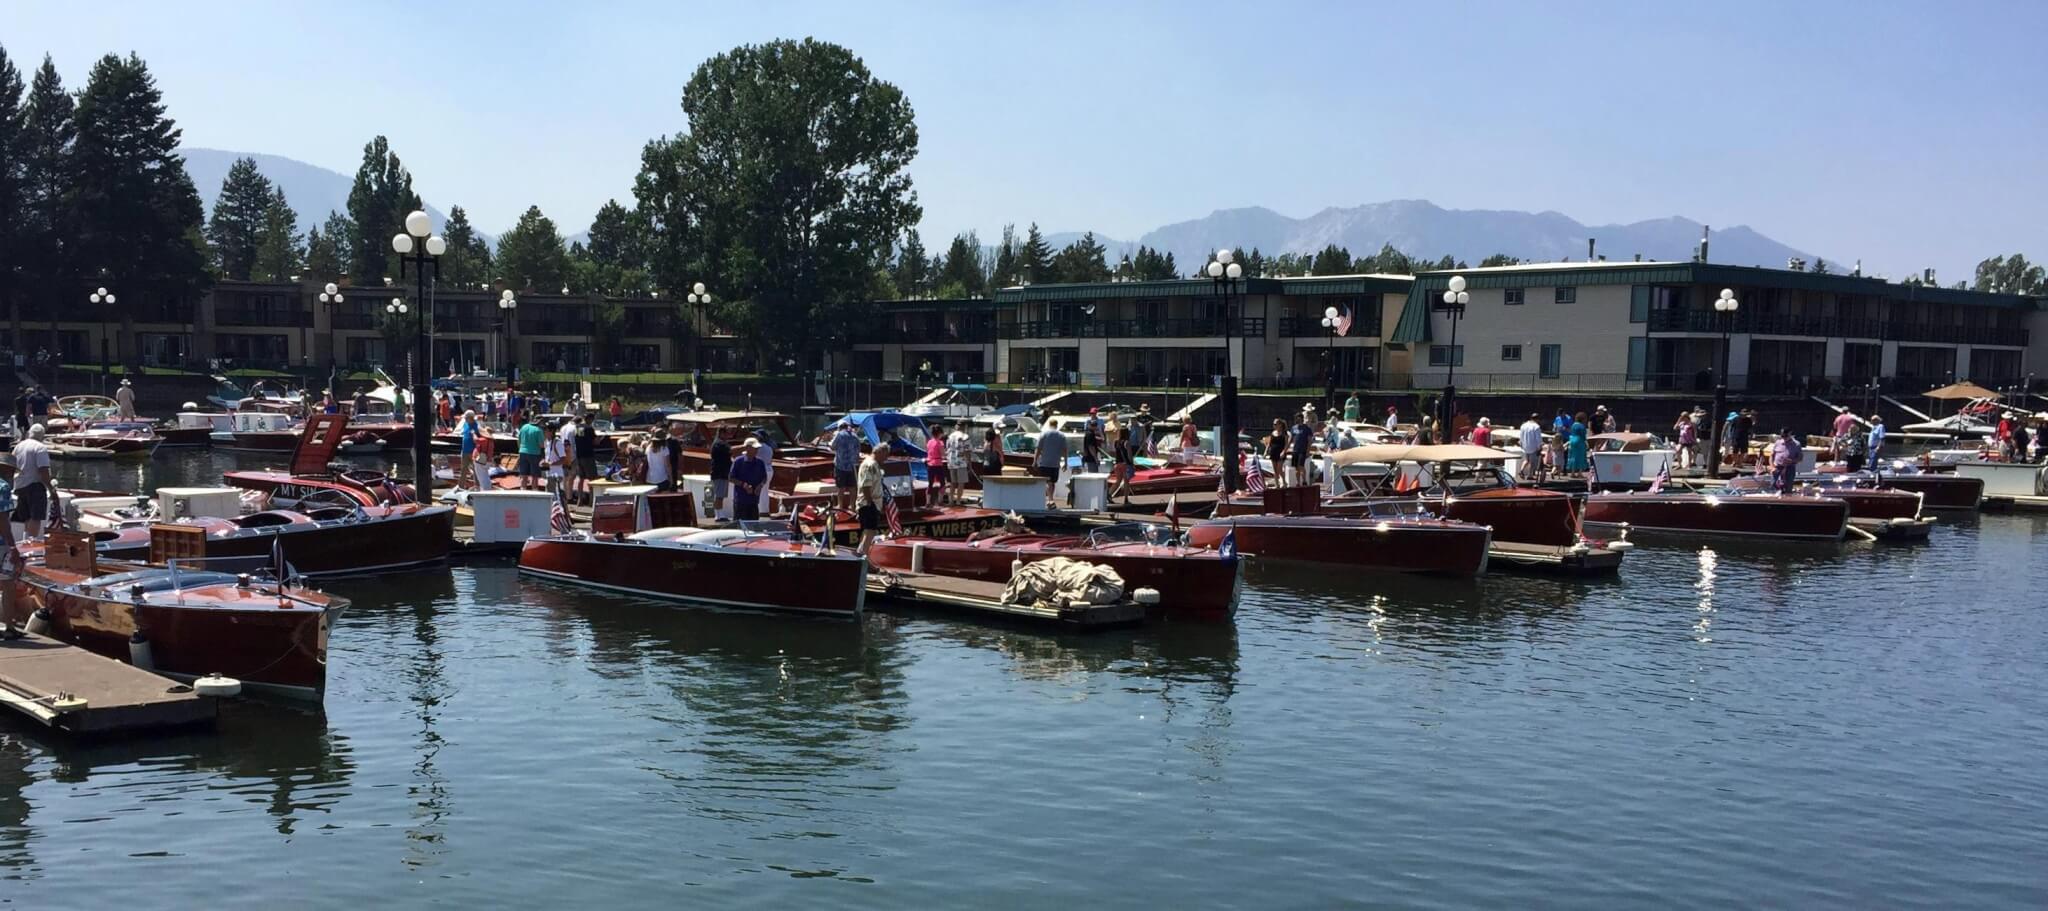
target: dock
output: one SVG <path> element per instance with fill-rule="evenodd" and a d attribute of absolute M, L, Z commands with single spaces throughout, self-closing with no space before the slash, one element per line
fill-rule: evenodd
<path fill-rule="evenodd" d="M 1981 510 L 1987 512 L 2041 512 L 2048 511 L 2048 497 L 2019 495 L 1985 495 L 1980 505 Z"/>
<path fill-rule="evenodd" d="M 217 717 L 217 700 L 199 695 L 188 685 L 41 635 L 27 634 L 20 639 L 0 640 L 0 704 L 51 728 L 79 734 L 119 734 L 213 723 Z"/>
<path fill-rule="evenodd" d="M 1095 630 L 1134 625 L 1144 622 L 1145 608 L 1128 598 L 1115 604 L 1070 606 L 1065 608 L 1003 603 L 1000 597 L 1007 586 L 998 583 L 908 572 L 871 572 L 866 580 L 869 596 L 896 602 L 935 606 L 988 616 L 1055 625 L 1077 630 Z"/>
<path fill-rule="evenodd" d="M 1489 545 L 1489 570 L 1510 570 L 1567 575 L 1589 576 L 1618 574 L 1626 549 L 1633 546 L 1619 541 L 1611 547 L 1595 547 L 1584 549 L 1496 541 Z"/>

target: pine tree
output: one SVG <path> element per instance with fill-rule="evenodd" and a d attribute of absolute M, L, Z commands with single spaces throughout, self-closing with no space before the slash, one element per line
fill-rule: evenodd
<path fill-rule="evenodd" d="M 244 157 L 233 163 L 224 179 L 205 231 L 216 271 L 223 279 L 250 280 L 257 255 L 260 233 L 264 226 L 273 191 L 272 183 L 260 172 L 253 158 Z"/>
<path fill-rule="evenodd" d="M 565 286 L 570 264 L 563 240 L 551 219 L 547 218 L 537 206 L 531 206 L 520 218 L 515 227 L 500 237 L 495 263 L 501 279 L 512 287 L 550 292 Z"/>
<path fill-rule="evenodd" d="M 133 305 L 150 297 L 171 298 L 195 294 L 209 282 L 202 232 L 203 205 L 177 151 L 182 131 L 166 115 L 161 94 L 142 59 L 132 54 L 124 59 L 110 54 L 97 61 L 76 106 L 77 141 L 71 156 L 71 185 L 65 201 L 76 220 L 77 261 L 92 275 L 103 271 L 109 288 L 118 288 L 124 328 L 132 323 Z"/>
<path fill-rule="evenodd" d="M 488 282 L 490 269 L 490 253 L 487 245 L 471 225 L 462 206 L 456 205 L 451 207 L 442 232 L 447 248 L 438 265 L 440 281 L 454 287 L 475 287 Z"/>
<path fill-rule="evenodd" d="M 936 265 L 934 283 L 941 297 L 982 297 L 985 293 L 982 249 L 977 236 L 972 231 L 956 235 L 943 258 Z"/>
<path fill-rule="evenodd" d="M 15 335 L 19 339 L 19 311 L 12 309 L 19 301 L 19 291 L 25 279 L 24 264 L 14 253 L 26 238 L 28 220 L 20 215 L 24 210 L 24 151 L 25 110 L 22 105 L 26 87 L 17 68 L 6 53 L 4 46 L 0 46 L 0 213 L 8 213 L 8 217 L 0 218 L 0 305 L 8 308 Z"/>
<path fill-rule="evenodd" d="M 1524 262 L 1522 259 L 1505 253 L 1497 253 L 1488 256 L 1480 261 L 1479 268 L 1501 267 L 1518 265 Z"/>
<path fill-rule="evenodd" d="M 922 297 L 930 291 L 930 265 L 918 231 L 914 228 L 907 231 L 896 258 L 889 271 L 892 282 L 899 295 L 906 298 Z"/>
<path fill-rule="evenodd" d="M 347 205 L 352 228 L 349 246 L 349 257 L 356 284 L 365 286 L 380 283 L 383 278 L 397 274 L 389 241 L 404 230 L 404 219 L 409 213 L 423 208 L 420 198 L 413 192 L 412 178 L 395 153 L 390 150 L 387 138 L 379 135 L 365 146 L 363 160 L 355 177 Z"/>
<path fill-rule="evenodd" d="M 1105 259 L 1106 250 L 1090 231 L 1084 236 L 1065 247 L 1054 257 L 1052 270 L 1055 281 L 1065 283 L 1086 283 L 1107 280 L 1109 272 Z"/>
<path fill-rule="evenodd" d="M 1044 283 L 1056 280 L 1052 265 L 1052 251 L 1044 239 L 1037 225 L 1034 221 L 1028 228 L 1026 241 L 1017 256 L 1019 269 L 1027 280 L 1034 283 Z"/>
<path fill-rule="evenodd" d="M 324 225 L 309 230 L 307 238 L 305 272 L 323 280 L 345 279 L 350 273 L 350 252 L 354 232 L 353 226 L 345 216 L 331 210 Z"/>
<path fill-rule="evenodd" d="M 302 270 L 304 252 L 298 230 L 296 213 L 290 206 L 282 188 L 275 188 L 266 205 L 258 236 L 258 245 L 254 255 L 252 278 L 266 281 L 287 281 Z"/>
<path fill-rule="evenodd" d="M 1018 258 L 1019 254 L 1013 224 L 1004 224 L 1001 241 L 996 250 L 991 273 L 990 285 L 995 288 L 1009 287 L 1019 285 L 1027 276 L 1021 274 Z"/>
<path fill-rule="evenodd" d="M 609 200 L 596 214 L 589 230 L 588 257 L 597 264 L 623 270 L 644 269 L 646 264 L 638 226 L 629 212 L 615 200 Z"/>
<path fill-rule="evenodd" d="M 1824 259 L 1816 257 L 1811 267 L 1811 271 L 1816 274 L 1829 274 L 1830 268 Z"/>
<path fill-rule="evenodd" d="M 19 231 L 8 253 L 20 264 L 22 287 L 36 314 L 52 320 L 73 306 L 68 295 L 75 290 L 75 267 L 71 265 L 71 244 L 75 237 L 73 215 L 64 202 L 76 130 L 74 98 L 66 92 L 51 59 L 47 55 L 31 83 L 23 114 L 20 147 L 21 202 Z M 53 327 L 49 346 L 56 346 Z"/>
<path fill-rule="evenodd" d="M 1355 265 L 1348 249 L 1332 244 L 1316 254 L 1309 265 L 1310 272 L 1315 275 L 1335 275 L 1349 273 Z"/>

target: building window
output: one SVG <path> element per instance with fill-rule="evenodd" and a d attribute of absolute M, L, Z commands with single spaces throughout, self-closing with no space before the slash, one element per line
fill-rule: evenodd
<path fill-rule="evenodd" d="M 1429 365 L 1434 367 L 1463 366 L 1463 346 L 1431 345 L 1429 355 Z"/>
<path fill-rule="evenodd" d="M 1501 347 L 1500 360 L 1507 362 L 1519 362 L 1522 358 L 1522 346 L 1518 344 L 1508 344 Z"/>
<path fill-rule="evenodd" d="M 1572 286 L 1561 286 L 1554 289 L 1554 301 L 1558 304 L 1572 304 L 1576 302 L 1576 288 Z"/>
<path fill-rule="evenodd" d="M 1503 301 L 1505 305 L 1512 306 L 1522 305 L 1524 302 L 1524 289 L 1520 288 L 1509 288 L 1503 290 Z"/>
<path fill-rule="evenodd" d="M 1540 347 L 1539 376 L 1543 378 L 1558 378 L 1561 374 L 1561 345 L 1555 344 L 1545 344 Z"/>

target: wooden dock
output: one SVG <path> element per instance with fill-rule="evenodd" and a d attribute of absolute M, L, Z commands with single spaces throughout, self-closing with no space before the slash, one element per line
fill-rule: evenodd
<path fill-rule="evenodd" d="M 1984 512 L 2037 512 L 2048 511 L 2048 497 L 2016 495 L 1985 495 L 1982 500 L 1980 507 Z"/>
<path fill-rule="evenodd" d="M 49 727 L 79 734 L 114 734 L 212 723 L 217 718 L 217 700 L 196 694 L 190 686 L 50 638 L 31 634 L 18 639 L 0 640 L 0 704 Z"/>
<path fill-rule="evenodd" d="M 1003 603 L 1000 597 L 1007 586 L 997 583 L 925 574 L 875 571 L 868 574 L 867 587 L 871 597 L 897 602 L 936 606 L 973 612 L 981 615 L 1056 625 L 1079 630 L 1095 630 L 1143 623 L 1145 608 L 1129 599 L 1110 605 L 1083 605 L 1060 608 Z"/>
<path fill-rule="evenodd" d="M 1507 570 L 1583 576 L 1618 574 L 1626 549 L 1590 548 L 1582 552 L 1572 548 L 1494 541 L 1489 546 L 1489 570 Z M 1624 548 L 1623 544 L 1617 543 L 1614 548 Z"/>

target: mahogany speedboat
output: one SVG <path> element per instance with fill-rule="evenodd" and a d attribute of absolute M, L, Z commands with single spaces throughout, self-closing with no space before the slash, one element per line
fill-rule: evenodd
<path fill-rule="evenodd" d="M 1804 540 L 1839 541 L 1845 536 L 1851 514 L 1848 502 L 1839 499 L 1732 490 L 1714 493 L 1640 492 L 1591 494 L 1585 500 L 1584 520 L 1587 527 L 1618 528 L 1679 534 L 1724 535 Z"/>
<path fill-rule="evenodd" d="M 1983 496 L 1984 482 L 1982 478 L 1960 476 L 1950 472 L 1927 471 L 1895 462 L 1894 468 L 1859 472 L 1831 471 L 1824 467 L 1817 473 L 1801 475 L 1796 479 L 1799 483 L 1833 487 L 1866 488 L 1888 488 L 1923 495 L 1923 509 L 1960 510 L 1974 511 L 1980 508 Z"/>
<path fill-rule="evenodd" d="M 147 669 L 184 681 L 208 674 L 225 674 L 248 686 L 277 695 L 319 702 L 324 694 L 327 642 L 332 623 L 348 601 L 268 579 L 207 570 L 181 560 L 164 567 L 98 560 L 88 539 L 74 531 L 53 530 L 41 561 L 25 565 L 16 585 L 28 611 L 45 611 L 51 636 L 105 656 L 131 661 L 146 655 Z"/>
<path fill-rule="evenodd" d="M 311 508 L 307 511 L 269 510 L 231 518 L 198 517 L 151 525 L 139 542 L 134 528 L 99 533 L 98 551 L 103 557 L 161 562 L 173 558 L 201 558 L 214 567 L 252 565 L 270 557 L 279 547 L 296 572 L 310 576 L 370 572 L 433 564 L 445 560 L 452 545 L 454 507 L 407 504 L 393 506 L 334 505 Z"/>
<path fill-rule="evenodd" d="M 1880 487 L 1860 487 L 1850 483 L 1821 483 L 1802 481 L 1789 495 L 1837 499 L 1847 503 L 1850 511 L 1850 524 L 1875 536 L 1900 540 L 1926 540 L 1935 521 L 1922 515 L 1924 496 L 1920 493 Z M 1769 478 L 1745 476 L 1731 479 L 1728 485 L 1731 489 L 1746 491 L 1768 490 Z"/>
<path fill-rule="evenodd" d="M 295 420 L 289 413 L 259 407 L 255 410 L 238 411 L 232 416 L 230 429 L 209 434 L 214 448 L 238 451 L 267 452 L 289 452 L 296 446 L 300 433 Z"/>
<path fill-rule="evenodd" d="M 143 421 L 101 421 L 89 422 L 82 428 L 49 435 L 49 443 L 104 450 L 120 455 L 151 453 L 161 440 L 150 423 Z"/>
<path fill-rule="evenodd" d="M 1169 617 L 1196 620 L 1226 620 L 1234 615 L 1241 586 L 1241 561 L 1206 550 L 1186 550 L 1161 526 L 1127 523 L 1097 528 L 1084 536 L 1011 533 L 969 541 L 948 541 L 912 536 L 878 539 L 870 544 L 868 558 L 874 567 L 1008 583 L 1015 566 L 1057 556 L 1111 567 L 1133 588 L 1141 586 L 1159 590 L 1161 607 Z"/>
<path fill-rule="evenodd" d="M 830 449 L 796 444 L 787 415 L 773 412 L 741 411 L 699 411 L 669 415 L 668 424 L 671 435 L 682 441 L 682 474 L 707 474 L 709 470 L 709 447 L 713 438 L 723 438 L 733 445 L 735 458 L 742 439 L 757 430 L 766 430 L 775 448 L 770 483 L 772 490 L 792 492 L 798 483 L 829 481 L 833 479 L 833 458 Z"/>
<path fill-rule="evenodd" d="M 792 539 L 785 523 L 745 523 L 742 527 L 710 530 L 686 527 L 657 528 L 629 535 L 597 536 L 574 534 L 529 539 L 523 546 L 519 564 L 521 572 L 560 581 L 633 594 L 726 607 L 797 611 L 857 618 L 865 606 L 867 561 L 849 549 L 821 546 L 812 539 Z"/>
<path fill-rule="evenodd" d="M 343 441 L 352 431 L 340 415 L 318 414 L 308 421 L 298 435 L 288 469 L 239 470 L 226 472 L 222 476 L 229 486 L 268 493 L 274 506 L 295 507 L 309 497 L 330 504 L 386 505 L 411 501 L 411 487 L 394 483 L 381 472 L 362 470 L 336 470 L 330 465 Z"/>
<path fill-rule="evenodd" d="M 1391 514 L 1376 518 L 1315 515 L 1259 515 L 1209 519 L 1195 523 L 1186 534 L 1189 546 L 1221 549 L 1228 538 L 1236 550 L 1267 560 L 1284 560 L 1342 565 L 1372 570 L 1469 576 L 1483 572 L 1488 562 L 1491 530 L 1469 522 L 1410 515 Z"/>

